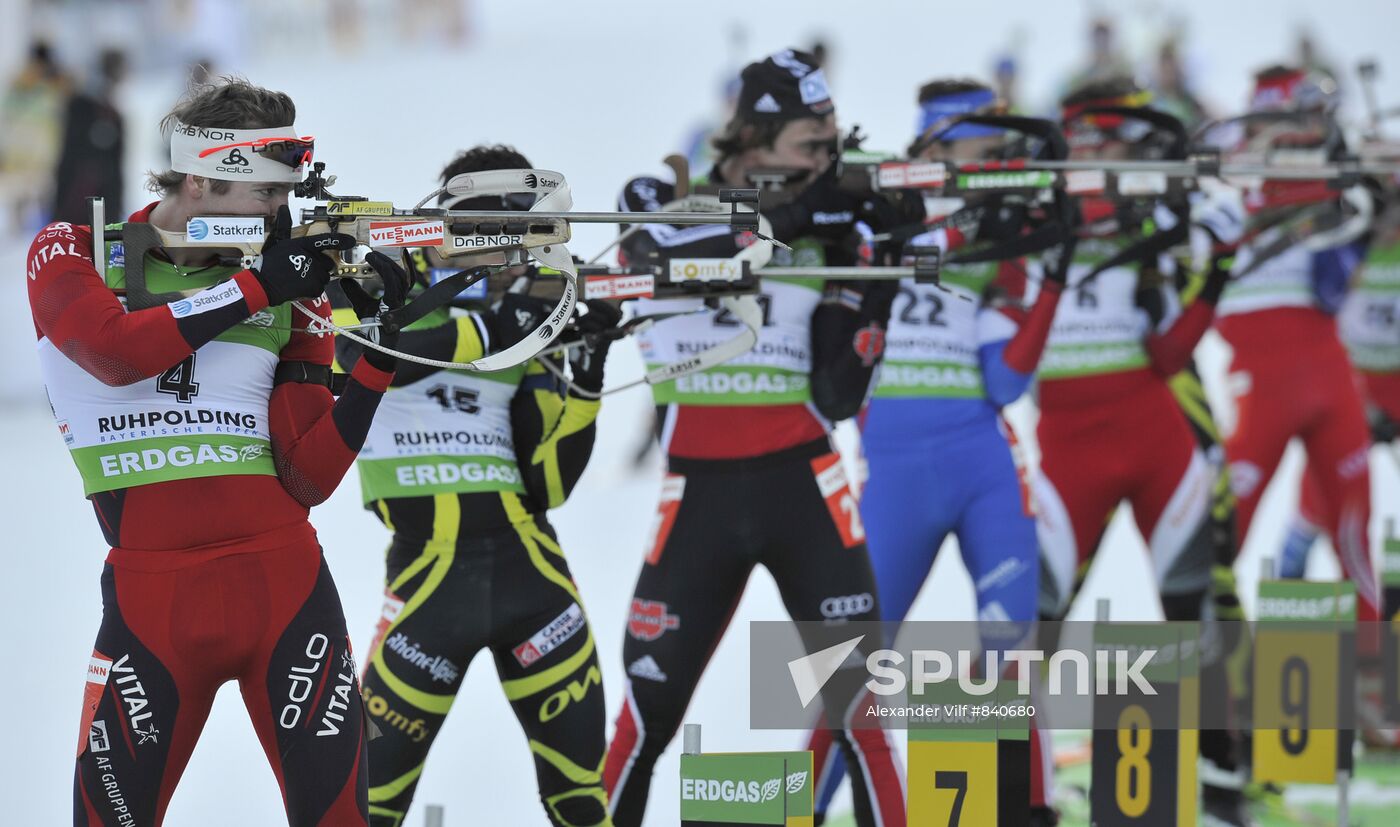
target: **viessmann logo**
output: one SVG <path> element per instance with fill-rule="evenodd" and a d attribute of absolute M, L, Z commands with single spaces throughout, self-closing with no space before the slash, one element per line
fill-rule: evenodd
<path fill-rule="evenodd" d="M 444 223 L 440 221 L 424 222 L 375 222 L 371 221 L 369 233 L 369 245 L 373 247 L 434 246 L 441 245 L 444 237 Z"/>

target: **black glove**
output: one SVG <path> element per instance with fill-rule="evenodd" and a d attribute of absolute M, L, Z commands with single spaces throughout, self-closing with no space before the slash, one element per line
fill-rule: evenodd
<path fill-rule="evenodd" d="M 383 284 L 383 295 L 377 302 L 353 279 L 342 279 L 340 285 L 361 323 L 375 321 L 379 326 L 360 330 L 361 336 L 386 348 L 397 348 L 400 330 L 388 313 L 403 307 L 409 286 L 409 279 L 403 268 L 386 256 L 377 252 L 370 252 L 364 260 L 379 276 Z M 398 358 L 373 348 L 366 347 L 363 357 L 371 366 L 386 372 L 394 372 Z"/>
<path fill-rule="evenodd" d="M 1010 241 L 1018 238 L 1023 234 L 1029 219 L 1029 211 L 1025 202 L 998 196 L 987 201 L 980 207 L 981 213 L 975 235 L 976 241 Z"/>
<path fill-rule="evenodd" d="M 277 306 L 295 299 L 320 297 L 333 274 L 333 263 L 326 251 L 352 249 L 357 243 L 352 236 L 338 233 L 310 235 L 295 239 L 290 238 L 291 218 L 289 209 L 285 205 L 279 208 L 272 230 L 267 237 L 263 248 L 261 266 L 251 271 L 263 288 L 269 300 L 269 306 Z"/>
<path fill-rule="evenodd" d="M 492 352 L 499 352 L 517 343 L 538 328 L 540 322 L 553 308 L 553 304 L 543 299 L 520 293 L 507 292 L 502 297 L 488 326 L 494 341 L 491 347 Z"/>
<path fill-rule="evenodd" d="M 833 240 L 843 240 L 851 234 L 863 208 L 863 200 L 843 190 L 830 170 L 816 178 L 792 202 L 763 212 L 771 224 L 774 236 L 781 241 L 789 241 L 808 235 Z"/>
<path fill-rule="evenodd" d="M 1041 261 L 1044 280 L 1048 283 L 1057 285 L 1061 288 L 1067 286 L 1068 276 L 1077 245 L 1077 236 L 1069 234 L 1063 242 L 1048 249 L 1043 252 Z"/>
<path fill-rule="evenodd" d="M 1373 442 L 1381 444 L 1395 441 L 1400 431 L 1400 422 L 1391 419 L 1386 412 L 1378 406 L 1368 406 L 1367 414 Z"/>
<path fill-rule="evenodd" d="M 1042 255 L 1042 265 L 1044 280 L 1063 289 L 1067 284 L 1069 271 L 1072 264 L 1078 241 L 1077 230 L 1079 219 L 1079 212 L 1077 206 L 1067 194 L 1057 191 L 1054 202 L 1047 211 L 1049 222 L 1060 226 L 1064 241 L 1046 250 Z"/>
<path fill-rule="evenodd" d="M 583 346 L 570 350 L 570 365 L 574 384 L 587 391 L 598 393 L 603 389 L 605 360 L 613 337 L 606 335 L 607 331 L 614 329 L 622 319 L 622 312 L 616 304 L 594 298 L 585 302 L 589 312 L 579 317 L 574 326 Z"/>

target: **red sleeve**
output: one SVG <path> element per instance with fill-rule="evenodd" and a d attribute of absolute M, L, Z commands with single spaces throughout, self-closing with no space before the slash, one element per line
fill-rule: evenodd
<path fill-rule="evenodd" d="M 1190 304 L 1165 332 L 1148 336 L 1145 345 L 1154 371 L 1165 377 L 1171 377 L 1186 367 L 1197 344 L 1213 322 L 1215 310 L 1214 303 L 1198 299 Z"/>
<path fill-rule="evenodd" d="M 331 365 L 334 355 L 334 339 L 329 333 L 318 335 L 306 331 L 312 322 L 305 313 L 288 303 L 293 331 L 288 342 L 281 351 L 280 358 L 282 362 L 301 361 L 309 362 L 319 365 Z M 324 293 L 321 297 L 311 300 L 302 299 L 298 302 L 323 320 L 331 319 L 331 301 Z"/>
<path fill-rule="evenodd" d="M 1173 376 L 1187 365 L 1197 344 L 1214 321 L 1216 306 L 1228 281 L 1233 257 L 1228 254 L 1213 256 L 1210 271 L 1198 295 L 1164 333 L 1149 336 L 1144 343 L 1154 371 L 1165 377 Z"/>
<path fill-rule="evenodd" d="M 308 508 L 325 501 L 339 484 L 361 448 L 380 399 L 394 377 L 392 373 L 378 370 L 362 358 L 356 365 L 344 392 L 337 401 L 326 386 L 301 382 L 286 382 L 275 386 L 269 401 L 269 427 L 279 480 L 292 497 Z M 301 361 L 329 367 L 334 353 L 331 335 L 294 332 L 281 354 L 282 361 Z M 323 317 L 330 318 L 330 302 L 324 296 L 314 302 L 302 302 Z M 294 308 L 293 328 L 304 328 L 309 320 Z"/>
<path fill-rule="evenodd" d="M 179 319 L 169 305 L 128 312 L 95 268 L 92 256 L 92 233 L 88 227 L 56 222 L 45 228 L 30 246 L 27 269 L 28 293 L 37 335 L 49 338 L 62 353 L 106 385 L 127 385 L 155 375 L 175 364 L 225 330 L 267 306 L 267 297 L 254 276 L 247 270 L 211 289 L 213 296 L 228 296 L 210 304 L 210 309 L 188 313 Z"/>
<path fill-rule="evenodd" d="M 997 274 L 993 284 L 1005 295 L 1019 301 L 1024 299 L 1026 290 L 1027 274 L 1024 259 L 1017 258 L 997 262 Z"/>
<path fill-rule="evenodd" d="M 1040 292 L 1030 310 L 1019 321 L 1021 326 L 1003 350 L 1003 359 L 1008 367 L 1027 376 L 1035 371 L 1047 342 L 1056 310 L 1063 288 L 1059 283 L 1042 279 Z"/>

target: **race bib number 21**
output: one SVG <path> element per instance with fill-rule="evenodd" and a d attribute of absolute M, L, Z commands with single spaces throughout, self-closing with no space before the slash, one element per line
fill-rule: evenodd
<path fill-rule="evenodd" d="M 830 453 L 813 459 L 811 463 L 821 495 L 826 503 L 834 523 L 840 532 L 843 544 L 847 548 L 853 548 L 865 541 L 865 533 L 859 514 L 858 501 L 849 484 L 838 454 Z"/>

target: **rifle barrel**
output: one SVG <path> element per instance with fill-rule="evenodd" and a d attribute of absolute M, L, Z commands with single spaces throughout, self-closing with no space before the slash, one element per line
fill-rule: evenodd
<path fill-rule="evenodd" d="M 1400 163 L 1302 165 L 1222 162 L 1219 167 L 1219 175 L 1269 178 L 1273 179 L 1310 180 L 1330 178 L 1348 174 L 1362 174 L 1389 175 L 1400 174 Z M 1012 171 L 1016 168 L 1031 170 L 1075 171 L 1145 172 L 1163 174 L 1175 177 L 1197 177 L 1205 174 L 1206 166 L 1190 161 L 1108 161 L 1076 160 L 1072 161 L 1028 161 L 1005 171 Z M 1002 171 L 994 168 L 987 171 Z"/>
<path fill-rule="evenodd" d="M 517 222 L 535 219 L 560 219 L 575 223 L 650 224 L 730 224 L 734 216 L 751 216 L 753 212 L 591 212 L 529 211 L 460 211 L 446 210 L 396 211 L 391 215 L 329 215 L 319 208 L 302 210 L 302 220 L 331 220 L 344 221 L 358 219 L 381 220 L 416 218 L 423 221 L 440 220 L 491 220 Z"/>
<path fill-rule="evenodd" d="M 847 280 L 885 280 L 903 278 L 911 278 L 917 276 L 915 267 L 836 267 L 767 267 L 754 270 L 753 274 L 759 277 L 778 280 L 812 278 Z"/>
<path fill-rule="evenodd" d="M 701 213 L 696 212 L 517 212 L 501 214 L 517 220 L 535 217 L 558 218 L 577 223 L 652 224 L 730 224 L 732 216 L 730 212 Z M 741 212 L 737 215 L 748 215 L 752 213 Z"/>

